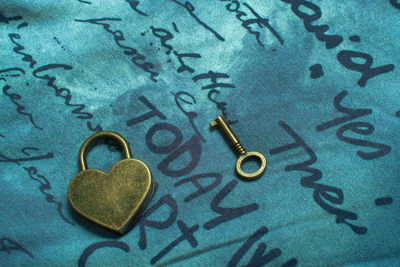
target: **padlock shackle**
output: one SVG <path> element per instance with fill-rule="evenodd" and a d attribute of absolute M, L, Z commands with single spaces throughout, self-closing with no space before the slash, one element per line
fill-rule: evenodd
<path fill-rule="evenodd" d="M 130 148 L 128 142 L 120 135 L 114 132 L 108 131 L 101 131 L 89 137 L 82 145 L 80 149 L 78 158 L 79 164 L 81 171 L 88 169 L 88 166 L 86 160 L 87 151 L 90 146 L 95 140 L 100 139 L 105 139 L 109 138 L 114 140 L 118 142 L 122 147 L 125 157 L 126 158 L 132 158 L 132 156 Z"/>

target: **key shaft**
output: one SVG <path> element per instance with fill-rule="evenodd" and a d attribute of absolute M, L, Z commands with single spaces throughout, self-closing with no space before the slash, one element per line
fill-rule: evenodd
<path fill-rule="evenodd" d="M 238 156 L 243 155 L 247 152 L 246 151 L 245 149 L 242 145 L 240 141 L 228 124 L 225 119 L 221 116 L 220 116 L 210 123 L 210 127 L 214 127 L 217 126 L 220 131 L 223 135 L 228 143 Z"/>

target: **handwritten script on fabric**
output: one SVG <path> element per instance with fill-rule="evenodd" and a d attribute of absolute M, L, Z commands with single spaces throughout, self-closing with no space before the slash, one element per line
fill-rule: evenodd
<path fill-rule="evenodd" d="M 0 3 L 0 180 L 1 212 L 0 261 L 7 266 L 23 265 L 112 266 L 277 266 L 342 265 L 369 262 L 376 265 L 396 265 L 400 260 L 399 189 L 400 163 L 400 55 L 400 2 L 392 0 L 364 2 L 362 6 L 355 0 L 342 2 L 307 0 L 242 1 L 226 0 L 200 1 L 165 0 L 156 2 L 127 0 L 116 1 L 72 0 L 55 2 L 19 0 Z M 111 130 L 122 134 L 129 142 L 134 156 L 146 162 L 152 171 L 156 185 L 154 197 L 136 226 L 125 236 L 117 236 L 89 222 L 75 213 L 68 203 L 67 186 L 78 170 L 77 154 L 81 144 L 89 135 L 102 130 Z M 219 115 L 224 115 L 246 148 L 266 154 L 268 165 L 265 174 L 254 182 L 244 182 L 236 177 L 234 171 L 235 156 L 219 134 L 209 130 L 208 124 Z M 123 156 L 115 143 L 106 141 L 93 148 L 88 157 L 88 166 L 106 171 Z M 244 168 L 251 170 L 255 162 L 246 162 Z"/>

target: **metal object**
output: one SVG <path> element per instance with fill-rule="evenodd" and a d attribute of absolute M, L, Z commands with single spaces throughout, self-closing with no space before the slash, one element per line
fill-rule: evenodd
<path fill-rule="evenodd" d="M 258 152 L 253 151 L 249 152 L 246 151 L 235 134 L 222 116 L 220 116 L 210 123 L 210 127 L 218 126 L 218 127 L 224 136 L 226 140 L 238 156 L 235 167 L 236 173 L 243 178 L 247 180 L 253 180 L 258 178 L 264 173 L 267 164 L 264 155 Z M 250 158 L 254 158 L 258 160 L 260 164 L 259 168 L 256 172 L 248 173 L 244 172 L 241 167 L 242 163 Z"/>
<path fill-rule="evenodd" d="M 112 132 L 103 131 L 95 134 L 88 138 L 83 144 L 80 150 L 78 160 L 81 171 L 71 180 L 68 190 L 68 195 L 71 206 L 79 213 L 86 218 L 102 226 L 118 233 L 123 234 L 131 229 L 144 211 L 150 201 L 154 189 L 154 185 L 151 172 L 147 165 L 140 160 L 132 158 L 131 152 L 127 141 L 119 134 Z M 125 158 L 112 166 L 108 173 L 94 169 L 88 169 L 86 158 L 87 150 L 94 141 L 101 138 L 109 138 L 118 142 L 122 147 Z"/>

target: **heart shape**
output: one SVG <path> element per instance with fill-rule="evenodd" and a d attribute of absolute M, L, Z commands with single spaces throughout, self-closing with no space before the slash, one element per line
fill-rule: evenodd
<path fill-rule="evenodd" d="M 126 233 L 135 223 L 145 209 L 152 196 L 154 187 L 151 173 L 147 165 L 138 159 L 131 158 L 122 160 L 112 166 L 108 173 L 103 172 L 95 169 L 88 169 L 80 172 L 72 179 L 68 189 L 68 196 L 72 207 L 83 216 L 92 221 L 102 226 L 121 234 Z"/>

